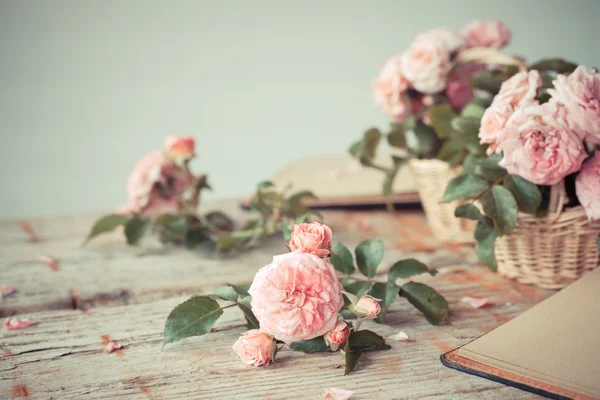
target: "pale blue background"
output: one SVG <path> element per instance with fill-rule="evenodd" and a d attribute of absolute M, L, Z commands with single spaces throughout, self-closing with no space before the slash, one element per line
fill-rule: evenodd
<path fill-rule="evenodd" d="M 246 195 L 260 181 L 291 160 L 309 154 L 342 152 L 366 127 L 386 122 L 371 102 L 370 83 L 383 60 L 404 50 L 416 32 L 444 25 L 457 29 L 476 18 L 505 20 L 515 35 L 509 51 L 533 58 L 557 55 L 591 66 L 600 66 L 597 42 L 600 37 L 600 1 L 533 0 L 415 1 L 84 1 L 0 0 L 0 166 L 2 182 L 0 217 L 36 215 L 110 209 L 126 201 L 125 180 L 136 159 L 161 145 L 165 136 L 174 132 L 196 136 L 199 157 L 194 166 L 209 173 L 215 196 Z"/>

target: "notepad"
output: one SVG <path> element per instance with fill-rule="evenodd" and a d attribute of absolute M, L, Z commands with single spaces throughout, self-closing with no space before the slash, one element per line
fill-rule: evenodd
<path fill-rule="evenodd" d="M 600 267 L 571 285 L 512 320 L 460 348 L 442 356 L 442 362 L 451 367 L 554 398 L 570 398 L 585 399 L 600 398 Z"/>

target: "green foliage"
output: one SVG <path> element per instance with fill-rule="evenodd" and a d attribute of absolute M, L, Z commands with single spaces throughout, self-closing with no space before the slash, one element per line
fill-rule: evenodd
<path fill-rule="evenodd" d="M 425 273 L 429 273 L 430 275 L 434 275 L 438 272 L 433 269 L 431 270 L 423 263 L 415 259 L 405 259 L 397 262 L 393 265 L 388 273 L 388 280 L 393 283 L 399 278 L 403 279 L 407 279 L 420 274 Z"/>
<path fill-rule="evenodd" d="M 501 236 L 511 231 L 516 226 L 517 218 L 517 204 L 515 199 L 509 190 L 501 186 L 494 186 L 491 190 L 485 193 L 481 200 L 484 213 L 488 216 L 493 219 L 495 229 L 499 236 Z"/>
<path fill-rule="evenodd" d="M 404 126 L 400 124 L 393 124 L 390 130 L 387 135 L 387 140 L 390 146 L 398 148 L 404 148 L 406 144 Z"/>
<path fill-rule="evenodd" d="M 244 296 L 248 296 L 249 294 L 248 292 L 251 285 L 251 283 L 247 283 L 245 284 L 232 284 L 228 286 L 230 286 L 240 295 Z"/>
<path fill-rule="evenodd" d="M 360 243 L 355 249 L 356 261 L 360 272 L 369 278 L 375 277 L 376 270 L 383 258 L 384 250 L 383 241 L 378 237 L 375 238 L 370 240 L 366 240 Z"/>
<path fill-rule="evenodd" d="M 171 311 L 167 319 L 164 330 L 164 345 L 192 336 L 207 334 L 217 320 L 223 313 L 222 309 L 214 299 L 204 296 L 193 297 L 179 305 Z"/>
<path fill-rule="evenodd" d="M 364 165 L 370 165 L 376 155 L 377 148 L 383 135 L 379 129 L 375 128 L 371 128 L 364 133 L 362 139 L 352 144 L 348 151 L 352 156 L 360 161 Z"/>
<path fill-rule="evenodd" d="M 111 232 L 119 226 L 126 224 L 129 219 L 129 217 L 122 215 L 115 214 L 111 214 L 103 217 L 96 221 L 90 232 L 85 240 L 84 244 L 85 244 L 95 237 L 103 233 Z"/>
<path fill-rule="evenodd" d="M 456 217 L 472 219 L 473 220 L 481 220 L 483 217 L 480 210 L 475 205 L 471 204 L 462 204 L 457 207 L 455 211 L 455 215 Z"/>
<path fill-rule="evenodd" d="M 224 286 L 216 288 L 215 291 L 215 295 L 221 299 L 229 301 L 237 301 L 238 297 L 238 293 L 235 290 L 231 285 L 227 285 L 229 286 Z"/>
<path fill-rule="evenodd" d="M 367 330 L 359 330 L 361 331 L 351 332 L 344 349 L 345 355 L 345 376 L 353 372 L 357 369 L 359 359 L 364 352 L 373 351 L 387 350 L 391 348 L 391 346 L 387 345 L 382 337 L 371 331 Z"/>
<path fill-rule="evenodd" d="M 347 275 L 351 275 L 355 270 L 352 254 L 350 251 L 343 243 L 340 242 L 332 247 L 333 254 L 329 260 L 336 270 L 342 273 Z"/>
<path fill-rule="evenodd" d="M 295 351 L 299 351 L 307 354 L 321 352 L 330 352 L 331 350 L 329 346 L 325 343 L 323 335 L 312 339 L 294 342 L 289 345 L 290 349 Z"/>
<path fill-rule="evenodd" d="M 419 158 L 433 158 L 438 153 L 442 143 L 433 129 L 420 121 L 409 118 L 405 123 L 413 126 L 411 129 L 407 128 L 405 132 L 406 143 L 406 147 L 410 154 Z"/>
<path fill-rule="evenodd" d="M 560 74 L 568 74 L 572 72 L 577 68 L 577 64 L 568 61 L 560 58 L 554 58 L 552 59 L 544 59 L 537 62 L 529 66 L 529 69 L 533 69 L 541 71 L 553 71 Z"/>
<path fill-rule="evenodd" d="M 252 298 L 250 296 L 246 296 L 240 300 L 237 304 L 240 309 L 243 313 L 246 320 L 248 329 L 259 329 L 260 326 L 258 321 L 252 312 L 250 303 Z"/>
<path fill-rule="evenodd" d="M 481 177 L 473 174 L 463 174 L 451 180 L 446 187 L 443 197 L 443 202 L 450 202 L 458 200 L 474 199 L 483 194 L 489 187 L 489 185 L 487 181 Z"/>
<path fill-rule="evenodd" d="M 505 188 L 509 190 L 514 197 L 520 211 L 530 214 L 535 214 L 542 202 L 542 196 L 538 186 L 517 175 L 508 175 L 504 181 Z"/>
<path fill-rule="evenodd" d="M 493 222 L 490 217 L 486 217 L 477 223 L 474 234 L 477 241 L 475 248 L 478 259 L 490 268 L 495 271 L 497 266 L 495 258 L 494 249 L 495 241 L 498 236 L 496 231 L 493 226 Z"/>
<path fill-rule="evenodd" d="M 431 120 L 431 124 L 433 128 L 439 139 L 446 139 L 453 135 L 453 128 L 451 122 L 457 115 L 453 108 L 447 103 L 443 103 L 432 106 L 428 109 Z"/>
<path fill-rule="evenodd" d="M 152 221 L 148 219 L 144 219 L 136 217 L 129 219 L 125 225 L 125 234 L 127 241 L 128 245 L 138 245 L 145 236 L 150 232 L 152 225 Z"/>
<path fill-rule="evenodd" d="M 424 314 L 424 315 L 429 322 L 434 325 L 440 325 L 448 322 L 449 307 L 445 298 L 439 294 L 436 290 L 425 284 L 417 282 L 408 282 L 401 287 L 399 294 L 404 297 L 415 307 Z"/>

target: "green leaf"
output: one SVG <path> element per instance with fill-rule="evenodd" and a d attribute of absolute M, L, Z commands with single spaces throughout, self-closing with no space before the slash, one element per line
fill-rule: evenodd
<path fill-rule="evenodd" d="M 234 221 L 228 216 L 222 212 L 218 211 L 213 211 L 208 213 L 204 216 L 210 225 L 220 230 L 229 231 L 233 231 L 235 227 Z"/>
<path fill-rule="evenodd" d="M 144 237 L 149 233 L 152 226 L 152 221 L 148 219 L 132 218 L 125 225 L 125 233 L 128 245 L 135 245 L 139 244 Z"/>
<path fill-rule="evenodd" d="M 251 285 L 251 283 L 247 283 L 245 284 L 232 284 L 228 285 L 230 286 L 240 295 L 244 296 L 248 296 L 249 294 L 248 292 Z"/>
<path fill-rule="evenodd" d="M 343 278 L 342 283 L 345 291 L 353 294 L 360 298 L 366 294 L 370 290 L 371 286 L 370 282 L 362 281 L 351 281 Z"/>
<path fill-rule="evenodd" d="M 461 116 L 464 117 L 469 117 L 474 118 L 480 121 L 482 117 L 485 112 L 485 109 L 488 107 L 485 107 L 480 104 L 476 102 L 470 102 L 465 106 L 461 112 Z"/>
<path fill-rule="evenodd" d="M 202 296 L 193 297 L 179 305 L 172 310 L 167 319 L 164 330 L 164 344 L 172 343 L 187 337 L 202 335 L 208 333 L 219 317 L 223 314 L 223 310 L 215 300 L 209 297 Z"/>
<path fill-rule="evenodd" d="M 387 311 L 390 305 L 391 305 L 398 295 L 398 288 L 393 282 L 383 283 L 374 283 L 369 292 L 369 295 L 380 300 L 381 311 L 373 321 L 380 323 L 385 323 Z"/>
<path fill-rule="evenodd" d="M 456 208 L 454 215 L 461 218 L 466 218 L 474 220 L 482 220 L 483 216 L 480 211 L 475 205 L 471 204 L 462 204 Z"/>
<path fill-rule="evenodd" d="M 344 274 L 351 275 L 355 270 L 352 254 L 348 248 L 343 244 L 343 243 L 339 242 L 333 246 L 332 251 L 334 253 L 329 259 L 329 260 L 336 270 Z"/>
<path fill-rule="evenodd" d="M 476 174 L 475 169 L 478 163 L 482 158 L 482 156 L 475 154 L 470 153 L 466 156 L 464 161 L 463 164 L 463 169 L 464 173 L 472 174 Z"/>
<path fill-rule="evenodd" d="M 479 260 L 489 267 L 491 270 L 495 271 L 497 267 L 494 250 L 495 241 L 497 236 L 494 230 L 494 234 L 483 239 L 477 242 L 475 246 L 475 250 Z"/>
<path fill-rule="evenodd" d="M 400 292 L 400 296 L 404 297 L 415 307 L 424 314 L 424 315 L 429 322 L 434 325 L 440 325 L 446 323 L 448 320 L 449 308 L 446 299 L 442 296 L 434 289 L 422 283 L 416 282 L 408 282 L 401 287 Z"/>
<path fill-rule="evenodd" d="M 238 297 L 238 293 L 236 292 L 232 286 L 228 285 L 228 286 L 217 287 L 215 290 L 215 295 L 224 300 L 233 301 L 237 301 Z"/>
<path fill-rule="evenodd" d="M 482 70 L 473 74 L 471 78 L 470 83 L 473 88 L 483 90 L 488 92 L 494 94 L 498 93 L 502 84 L 504 79 L 501 75 L 488 70 Z"/>
<path fill-rule="evenodd" d="M 216 251 L 229 251 L 234 249 L 241 245 L 242 241 L 236 237 L 232 235 L 225 234 L 218 237 L 216 241 Z"/>
<path fill-rule="evenodd" d="M 323 336 L 320 336 L 312 339 L 299 341 L 291 343 L 289 346 L 292 350 L 310 354 L 310 353 L 325 352 L 330 352 L 331 350 L 329 346 L 325 342 Z"/>
<path fill-rule="evenodd" d="M 186 217 L 178 217 L 166 215 L 161 217 L 157 220 L 157 224 L 161 224 L 160 226 L 165 229 L 167 233 L 171 240 L 175 240 L 179 241 L 185 238 L 189 228 L 189 224 Z M 173 218 L 167 218 L 169 217 L 175 217 Z"/>
<path fill-rule="evenodd" d="M 410 258 L 398 261 L 393 265 L 388 273 L 388 280 L 393 283 L 399 278 L 403 279 L 407 279 L 413 276 L 418 275 L 424 273 L 428 273 L 433 276 L 438 272 L 434 269 L 430 270 L 425 264 L 415 259 Z"/>
<path fill-rule="evenodd" d="M 376 276 L 376 270 L 383 258 L 384 250 L 383 241 L 378 237 L 371 240 L 365 240 L 358 245 L 355 250 L 356 262 L 361 273 L 369 278 Z"/>
<path fill-rule="evenodd" d="M 575 64 L 560 58 L 554 58 L 552 59 L 544 59 L 537 62 L 529 66 L 529 69 L 533 69 L 541 71 L 554 71 L 560 74 L 567 74 L 573 72 L 577 68 L 577 64 Z"/>
<path fill-rule="evenodd" d="M 444 143 L 441 147 L 438 153 L 437 158 L 443 161 L 447 161 L 452 165 L 459 165 L 464 159 L 467 155 L 465 148 L 465 141 L 461 138 L 451 138 L 451 139 L 444 141 Z"/>
<path fill-rule="evenodd" d="M 479 132 L 480 124 L 480 118 L 462 116 L 452 119 L 451 124 L 452 128 L 460 134 L 460 136 L 465 137 L 477 138 Z"/>
<path fill-rule="evenodd" d="M 391 346 L 387 345 L 382 337 L 369 330 L 360 330 L 362 331 L 351 332 L 344 349 L 345 355 L 345 376 L 356 370 L 360 357 L 364 352 L 371 351 L 387 350 L 391 348 Z"/>
<path fill-rule="evenodd" d="M 517 203 L 519 210 L 531 214 L 535 214 L 535 213 L 541 204 L 542 197 L 538 187 L 534 184 L 517 175 L 510 175 L 504 179 L 504 185 L 513 195 Z"/>
<path fill-rule="evenodd" d="M 414 129 L 407 130 L 405 131 L 406 147 L 409 152 L 415 156 L 422 158 L 433 158 L 438 152 L 442 143 L 432 128 L 424 124 L 420 121 L 416 121 L 414 124 Z"/>
<path fill-rule="evenodd" d="M 362 150 L 362 139 L 355 142 L 349 147 L 348 151 L 351 156 L 357 159 L 360 159 L 360 157 Z"/>
<path fill-rule="evenodd" d="M 390 146 L 400 148 L 404 148 L 406 144 L 404 128 L 401 124 L 393 124 L 391 129 L 387 135 L 387 139 Z"/>
<path fill-rule="evenodd" d="M 285 202 L 287 212 L 291 214 L 289 215 L 294 218 L 300 215 L 307 213 L 308 209 L 305 204 L 305 199 L 318 199 L 311 191 L 301 191 L 289 197 Z"/>
<path fill-rule="evenodd" d="M 189 249 L 193 249 L 205 243 L 210 240 L 210 239 L 206 231 L 202 230 L 198 230 L 194 229 L 188 231 L 185 237 L 185 246 Z"/>
<path fill-rule="evenodd" d="M 128 222 L 129 218 L 128 216 L 115 214 L 111 214 L 102 217 L 98 220 L 95 223 L 87 237 L 84 243 L 85 244 L 95 237 L 103 233 L 110 232 L 118 227 Z"/>
<path fill-rule="evenodd" d="M 449 181 L 445 190 L 443 197 L 443 202 L 450 202 L 458 200 L 475 199 L 489 188 L 489 184 L 486 180 L 479 176 L 471 174 L 463 174 Z"/>
<path fill-rule="evenodd" d="M 290 241 L 291 239 L 292 229 L 288 223 L 287 222 L 283 222 L 280 224 L 280 228 L 281 230 L 283 235 L 283 239 L 286 243 Z"/>
<path fill-rule="evenodd" d="M 454 133 L 451 122 L 453 118 L 457 117 L 457 114 L 449 104 L 445 103 L 446 104 L 440 104 L 429 107 L 429 113 L 431 120 L 431 124 L 435 132 L 440 139 L 446 139 L 453 135 Z"/>
<path fill-rule="evenodd" d="M 248 329 L 259 329 L 260 325 L 258 321 L 252 311 L 250 303 L 251 301 L 251 296 L 246 296 L 238 302 L 238 306 L 243 313 L 246 320 Z"/>
<path fill-rule="evenodd" d="M 382 137 L 382 133 L 376 128 L 372 128 L 364 132 L 361 158 L 366 158 L 367 160 L 371 160 L 375 158 L 377 148 Z"/>
<path fill-rule="evenodd" d="M 272 182 L 268 181 L 263 181 L 259 183 L 258 183 L 256 187 L 257 189 L 258 190 L 273 187 L 274 185 Z"/>
<path fill-rule="evenodd" d="M 511 231 L 516 226 L 517 218 L 517 204 L 515 199 L 509 190 L 501 186 L 495 186 L 481 198 L 484 213 L 493 219 L 495 228 L 499 236 L 501 236 Z"/>

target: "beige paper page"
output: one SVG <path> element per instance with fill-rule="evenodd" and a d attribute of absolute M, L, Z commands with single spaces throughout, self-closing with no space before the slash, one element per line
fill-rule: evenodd
<path fill-rule="evenodd" d="M 459 350 L 458 355 L 491 366 L 575 391 L 589 396 L 600 397 L 600 267 L 571 285 L 524 313 L 496 329 L 466 345 Z"/>

